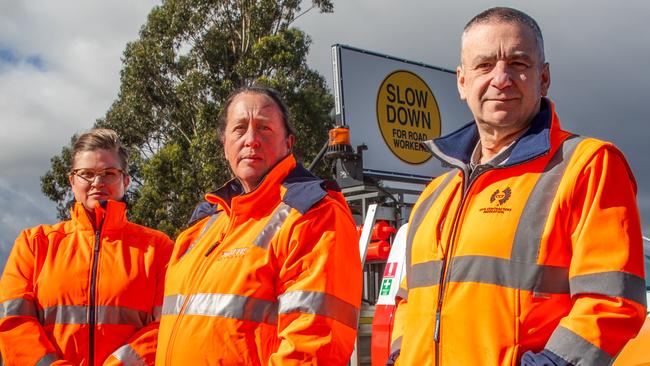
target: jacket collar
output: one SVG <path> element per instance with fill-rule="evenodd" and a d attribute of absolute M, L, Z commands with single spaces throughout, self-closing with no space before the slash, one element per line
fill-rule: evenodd
<path fill-rule="evenodd" d="M 99 205 L 95 209 L 93 214 L 98 218 L 102 220 L 102 231 L 122 229 L 126 224 L 126 203 L 112 200 L 108 200 L 104 207 Z M 94 231 L 95 229 L 88 215 L 90 215 L 81 202 L 76 202 L 71 210 L 71 219 L 75 224 L 77 229 Z"/>
<path fill-rule="evenodd" d="M 216 204 L 222 209 L 230 216 L 231 213 L 249 216 L 251 212 L 257 212 L 262 216 L 266 208 L 273 209 L 280 201 L 283 193 L 281 188 L 281 184 L 285 178 L 296 166 L 296 161 L 293 155 L 289 154 L 288 156 L 278 162 L 267 174 L 256 188 L 252 192 L 245 193 L 241 184 L 237 178 L 231 180 L 214 192 L 206 194 L 205 199 L 212 204 Z"/>
<path fill-rule="evenodd" d="M 546 98 L 542 98 L 539 112 L 533 119 L 527 132 L 516 141 L 509 158 L 503 166 L 510 166 L 524 162 L 548 153 L 551 148 L 551 129 L 559 127 L 559 121 L 555 113 L 554 104 Z M 447 135 L 424 143 L 442 163 L 463 169 L 469 165 L 472 153 L 479 137 L 478 129 L 474 120 L 458 130 Z"/>

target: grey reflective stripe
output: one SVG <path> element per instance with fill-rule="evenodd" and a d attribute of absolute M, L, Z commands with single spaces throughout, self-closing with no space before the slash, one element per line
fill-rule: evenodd
<path fill-rule="evenodd" d="M 111 306 L 96 306 L 96 324 L 110 324 L 131 325 L 140 328 L 147 324 L 150 316 L 147 312 L 137 310 L 123 307 Z M 41 317 L 42 325 L 63 324 L 88 324 L 88 315 L 89 307 L 78 305 L 60 305 L 43 309 Z"/>
<path fill-rule="evenodd" d="M 402 342 L 402 336 L 400 336 L 392 342 L 389 353 L 391 354 L 401 350 Z"/>
<path fill-rule="evenodd" d="M 114 324 L 131 325 L 140 328 L 146 325 L 150 317 L 150 313 L 124 307 L 110 306 L 97 306 L 97 316 L 96 324 Z"/>
<path fill-rule="evenodd" d="M 515 234 L 511 255 L 512 260 L 528 263 L 537 263 L 538 255 L 540 249 L 541 239 L 553 201 L 569 161 L 579 143 L 585 139 L 581 137 L 569 136 L 560 146 L 549 161 L 529 195 L 525 206 L 521 214 Z"/>
<path fill-rule="evenodd" d="M 519 262 L 501 258 L 484 256 L 460 256 L 451 259 L 449 282 L 472 282 L 492 284 L 504 287 L 530 291 L 558 294 L 569 294 L 568 273 L 568 268 Z"/>
<path fill-rule="evenodd" d="M 60 359 L 56 353 L 47 353 L 34 365 L 37 366 L 48 366 Z"/>
<path fill-rule="evenodd" d="M 411 272 L 411 276 L 409 279 L 409 289 L 438 285 L 442 268 L 442 261 L 437 260 L 427 262 L 419 263 L 412 266 Z"/>
<path fill-rule="evenodd" d="M 115 350 L 112 354 L 115 358 L 121 362 L 126 366 L 147 366 L 147 364 L 143 358 L 128 344 L 127 344 Z"/>
<path fill-rule="evenodd" d="M 454 176 L 458 173 L 454 170 L 447 173 L 447 175 L 430 196 L 426 197 L 412 214 L 407 233 L 406 252 L 406 261 L 407 291 L 411 288 L 412 266 L 412 248 L 414 237 L 425 216 L 442 191 L 449 183 Z"/>
<path fill-rule="evenodd" d="M 22 298 L 17 298 L 15 299 L 7 300 L 1 303 L 0 304 L 0 318 L 11 316 L 25 316 L 37 318 L 38 316 L 37 308 L 35 303 L 33 300 L 29 300 Z"/>
<path fill-rule="evenodd" d="M 640 304 L 646 305 L 646 299 L 645 280 L 633 274 L 615 271 L 575 276 L 569 280 L 572 295 L 587 293 L 598 294 L 613 297 L 619 297 L 628 299 L 636 302 Z"/>
<path fill-rule="evenodd" d="M 574 366 L 589 366 L 610 365 L 613 361 L 613 357 L 604 351 L 567 328 L 558 326 L 554 331 L 546 345 L 546 349 L 552 352 Z"/>
<path fill-rule="evenodd" d="M 191 295 L 183 312 L 186 315 L 197 315 L 217 317 L 224 317 L 270 324 L 277 324 L 277 305 L 275 302 L 256 298 L 230 294 L 213 294 L 202 293 Z M 165 297 L 163 308 L 163 315 L 176 315 L 180 314 L 181 308 L 186 296 L 182 295 L 173 295 Z"/>
<path fill-rule="evenodd" d="M 278 206 L 273 214 L 263 229 L 262 229 L 253 242 L 253 246 L 254 245 L 263 249 L 267 249 L 270 242 L 273 237 L 278 231 L 290 213 L 291 207 L 282 201 Z"/>
<path fill-rule="evenodd" d="M 153 320 L 155 322 L 160 321 L 161 316 L 162 312 L 162 306 L 157 306 L 152 309 Z"/>
<path fill-rule="evenodd" d="M 43 309 L 41 317 L 41 322 L 43 325 L 62 324 L 88 324 L 88 314 L 89 306 L 61 305 L 59 306 L 54 306 Z"/>
<path fill-rule="evenodd" d="M 284 314 L 296 312 L 319 315 L 331 318 L 351 328 L 356 329 L 358 317 L 358 309 L 351 304 L 333 295 L 321 292 L 309 291 L 290 291 L 279 296 L 279 313 Z"/>
<path fill-rule="evenodd" d="M 180 256 L 179 258 L 181 258 L 191 250 L 199 241 L 203 236 L 216 220 L 221 213 L 224 211 L 219 211 L 212 215 L 209 220 L 205 223 L 198 236 Z"/>

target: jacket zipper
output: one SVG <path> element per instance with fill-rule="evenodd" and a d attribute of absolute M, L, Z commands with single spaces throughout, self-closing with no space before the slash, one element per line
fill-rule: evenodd
<path fill-rule="evenodd" d="M 478 177 L 491 170 L 509 168 L 523 164 L 540 157 L 545 156 L 549 153 L 547 152 L 517 163 L 505 166 L 495 166 L 480 172 L 469 182 L 467 188 L 465 188 L 465 176 L 470 176 L 463 167 L 455 166 L 463 172 L 463 190 L 460 204 L 456 212 L 454 217 L 451 238 L 446 253 L 443 254 L 439 284 L 438 299 L 436 309 L 434 335 L 435 361 L 436 366 L 440 366 L 440 356 L 439 352 L 440 342 L 441 311 L 446 285 L 446 272 L 449 272 L 451 268 L 451 263 L 447 261 L 450 260 L 458 228 L 460 213 L 463 212 L 469 190 Z"/>
<path fill-rule="evenodd" d="M 440 352 L 439 354 L 440 340 L 441 310 L 444 296 L 446 273 L 450 267 L 450 263 L 447 262 L 450 259 L 453 245 L 457 229 L 459 217 L 465 203 L 466 193 L 465 188 L 463 191 L 460 204 L 454 215 L 451 239 L 447 248 L 446 252 L 443 253 L 439 283 L 438 299 L 436 308 L 435 319 L 434 337 L 435 359 L 435 365 L 440 366 Z M 464 188 L 465 173 L 463 169 L 463 186 Z M 467 190 L 469 192 L 469 185 Z M 471 187 L 471 182 L 469 184 Z"/>
<path fill-rule="evenodd" d="M 94 366 L 94 339 L 96 320 L 96 287 L 97 277 L 98 259 L 101 247 L 101 232 L 105 215 L 102 215 L 95 232 L 95 241 L 94 245 L 90 287 L 89 310 L 88 316 L 89 330 L 89 365 Z"/>
<path fill-rule="evenodd" d="M 171 332 L 171 336 L 167 346 L 165 365 L 172 366 L 171 357 L 174 343 L 178 328 L 187 306 L 196 286 L 198 285 L 198 281 L 191 281 L 192 287 L 190 287 L 180 309 Z M 223 241 L 226 235 L 232 226 L 235 216 L 233 216 L 229 222 L 228 226 L 224 232 L 219 237 L 219 239 L 214 242 L 203 255 L 203 260 L 199 269 L 196 273 L 200 275 L 194 278 L 202 278 L 208 266 L 207 265 L 208 261 L 207 258 Z"/>

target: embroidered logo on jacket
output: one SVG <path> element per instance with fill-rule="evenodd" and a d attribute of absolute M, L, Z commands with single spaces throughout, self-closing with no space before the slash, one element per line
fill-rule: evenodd
<path fill-rule="evenodd" d="M 498 189 L 491 195 L 490 199 L 490 203 L 494 203 L 496 201 L 497 206 L 500 206 L 507 202 L 511 195 L 511 189 L 508 187 L 501 191 Z"/>
<path fill-rule="evenodd" d="M 247 248 L 238 248 L 229 250 L 222 252 L 216 260 L 220 260 L 231 259 L 242 257 L 246 254 L 249 248 L 245 247 Z"/>
<path fill-rule="evenodd" d="M 501 190 L 498 189 L 494 191 L 490 197 L 490 206 L 481 208 L 479 211 L 483 213 L 503 213 L 511 211 L 511 208 L 502 207 L 508 201 L 512 194 L 510 187 L 506 187 L 505 189 Z"/>

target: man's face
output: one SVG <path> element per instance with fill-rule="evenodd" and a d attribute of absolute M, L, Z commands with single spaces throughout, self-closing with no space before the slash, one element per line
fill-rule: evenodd
<path fill-rule="evenodd" d="M 269 170 L 279 161 L 290 153 L 294 142 L 294 135 L 288 136 L 279 108 L 272 99 L 263 94 L 251 92 L 244 92 L 234 98 L 227 111 L 224 135 L 224 153 L 234 174 L 241 182 L 245 191 L 249 192 L 254 189 Z"/>
<path fill-rule="evenodd" d="M 548 64 L 543 63 L 533 31 L 525 26 L 514 23 L 500 22 L 494 22 L 483 24 L 476 24 L 468 29 L 462 45 L 461 64 L 457 70 L 457 84 L 461 98 L 466 101 L 479 126 L 505 131 L 516 131 L 526 126 L 539 110 L 540 98 L 546 95 L 550 82 L 550 76 Z"/>
<path fill-rule="evenodd" d="M 73 173 L 69 175 L 69 181 L 76 201 L 82 203 L 86 210 L 93 211 L 98 202 L 110 199 L 119 201 L 122 200 L 130 181 L 129 176 L 124 173 L 121 168 L 119 156 L 116 152 L 102 149 L 78 152 L 73 159 Z"/>

